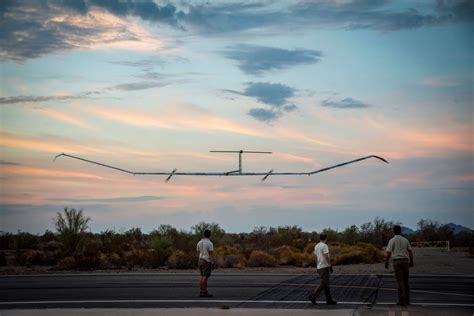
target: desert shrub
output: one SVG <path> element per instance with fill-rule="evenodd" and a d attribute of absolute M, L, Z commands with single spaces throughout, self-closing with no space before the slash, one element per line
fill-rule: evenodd
<path fill-rule="evenodd" d="M 32 266 L 45 265 L 46 263 L 46 257 L 43 251 L 37 250 L 27 250 L 29 251 L 25 251 L 25 265 L 28 267 Z"/>
<path fill-rule="evenodd" d="M 100 241 L 96 239 L 92 236 L 86 236 L 82 238 L 81 239 L 76 248 L 76 256 L 82 256 L 91 257 L 98 256 L 99 252 L 101 251 L 101 247 L 102 245 Z"/>
<path fill-rule="evenodd" d="M 334 264 L 337 265 L 353 264 L 366 263 L 375 263 L 382 262 L 384 258 L 384 253 L 380 250 L 374 246 L 370 244 L 360 242 L 355 245 L 343 247 L 339 253 L 334 256 Z"/>
<path fill-rule="evenodd" d="M 218 255 L 240 255 L 240 250 L 234 246 L 224 245 L 225 246 L 216 247 L 214 251 L 215 254 Z"/>
<path fill-rule="evenodd" d="M 91 270 L 95 269 L 100 268 L 100 261 L 99 256 L 88 256 L 82 255 L 84 256 L 75 256 L 76 261 L 76 265 L 79 270 Z"/>
<path fill-rule="evenodd" d="M 200 238 L 204 236 L 204 231 L 208 228 L 211 232 L 211 238 L 213 241 L 214 245 L 219 245 L 220 241 L 221 238 L 225 235 L 225 231 L 216 223 L 211 223 L 201 222 L 191 227 L 191 229 L 195 235 Z"/>
<path fill-rule="evenodd" d="M 4 232 L 0 232 L 0 250 L 5 250 L 14 249 L 14 235 L 10 233 Z"/>
<path fill-rule="evenodd" d="M 71 209 L 65 208 L 62 214 L 58 212 L 54 222 L 56 229 L 59 235 L 59 239 L 63 245 L 66 253 L 73 254 L 76 250 L 77 245 L 78 245 L 87 229 L 90 218 L 84 216 L 82 210 Z"/>
<path fill-rule="evenodd" d="M 168 259 L 168 267 L 174 269 L 186 269 L 195 268 L 197 265 L 197 259 L 194 253 L 186 253 L 180 250 L 175 250 L 172 254 Z"/>
<path fill-rule="evenodd" d="M 215 252 L 217 266 L 224 268 L 240 268 L 245 267 L 245 257 L 243 253 L 241 253 L 239 249 L 233 246 L 226 245 L 215 248 L 214 254 Z"/>
<path fill-rule="evenodd" d="M 333 243 L 329 243 L 329 249 L 331 258 L 334 258 L 345 249 L 352 247 L 342 243 L 337 242 Z"/>
<path fill-rule="evenodd" d="M 6 266 L 7 264 L 7 257 L 5 252 L 0 252 L 0 266 Z"/>
<path fill-rule="evenodd" d="M 42 243 L 41 248 L 46 251 L 59 251 L 61 248 L 61 243 L 57 241 L 53 240 L 50 241 Z"/>
<path fill-rule="evenodd" d="M 313 254 L 314 252 L 314 248 L 317 243 L 315 242 L 311 242 L 309 243 L 305 246 L 303 251 L 304 253 Z"/>
<path fill-rule="evenodd" d="M 283 265 L 294 265 L 296 261 L 296 254 L 300 252 L 297 248 L 291 247 L 284 245 L 286 246 L 281 246 L 277 248 L 271 249 L 270 254 L 277 260 L 278 264 Z"/>
<path fill-rule="evenodd" d="M 351 249 L 347 248 L 342 252 L 335 256 L 333 263 L 335 265 L 341 265 L 356 264 L 363 263 L 366 259 L 361 251 L 355 248 Z"/>
<path fill-rule="evenodd" d="M 132 247 L 137 248 L 142 245 L 143 242 L 145 237 L 140 228 L 136 227 L 130 229 L 124 233 L 126 241 L 132 245 Z"/>
<path fill-rule="evenodd" d="M 123 259 L 116 253 L 109 253 L 107 256 L 108 261 L 110 262 L 113 267 L 120 268 L 123 264 Z"/>
<path fill-rule="evenodd" d="M 245 257 L 241 255 L 225 255 L 222 259 L 218 258 L 218 266 L 224 268 L 241 268 L 245 267 L 246 263 L 245 262 Z"/>
<path fill-rule="evenodd" d="M 105 269 L 116 269 L 121 267 L 122 265 L 122 260 L 118 254 L 114 253 L 107 254 L 105 253 L 100 253 L 98 257 L 99 258 L 99 262 L 100 268 Z"/>
<path fill-rule="evenodd" d="M 16 249 L 15 252 L 15 265 L 22 266 L 26 266 L 26 251 L 24 250 Z"/>
<path fill-rule="evenodd" d="M 124 258 L 125 264 L 130 271 L 134 266 L 148 266 L 151 261 L 151 255 L 149 252 L 142 249 L 133 249 L 135 250 L 125 252 L 124 254 Z"/>
<path fill-rule="evenodd" d="M 37 249 L 38 247 L 39 241 L 39 237 L 35 235 L 29 233 L 21 232 L 20 232 L 15 236 L 14 241 L 15 239 L 15 243 L 14 245 L 15 249 Z"/>
<path fill-rule="evenodd" d="M 89 270 L 99 268 L 101 265 L 100 261 L 101 247 L 101 242 L 94 237 L 94 236 L 90 234 L 88 235 L 84 234 L 77 245 L 76 250 L 74 256 L 76 260 L 76 265 L 78 269 Z"/>
<path fill-rule="evenodd" d="M 59 258 L 59 252 L 57 251 L 44 251 L 44 260 L 43 264 L 46 265 L 55 265 Z"/>
<path fill-rule="evenodd" d="M 258 251 L 256 250 L 251 253 L 248 261 L 247 264 L 250 267 L 275 267 L 277 264 L 277 260 L 266 252 L 264 251 Z"/>
<path fill-rule="evenodd" d="M 51 242 L 52 241 L 56 241 L 56 237 L 54 233 L 48 230 L 46 230 L 44 234 L 39 237 L 40 241 L 40 242 L 45 243 Z"/>
<path fill-rule="evenodd" d="M 150 242 L 150 246 L 153 250 L 152 255 L 152 266 L 161 266 L 165 264 L 173 251 L 172 246 L 172 242 L 166 237 L 156 236 L 152 236 Z"/>
<path fill-rule="evenodd" d="M 110 253 L 106 254 L 101 252 L 98 257 L 99 258 L 99 262 L 100 268 L 105 269 L 116 269 L 121 268 L 123 264 L 123 260 L 118 254 L 114 253 Z"/>
<path fill-rule="evenodd" d="M 56 269 L 59 270 L 71 270 L 75 268 L 76 266 L 76 261 L 74 257 L 70 256 L 69 257 L 61 258 L 63 259 L 59 260 L 56 266 Z"/>
<path fill-rule="evenodd" d="M 300 267 L 312 267 L 316 266 L 315 259 L 313 254 L 309 254 L 305 252 L 297 252 L 299 253 L 294 253 L 293 256 L 294 265 Z"/>

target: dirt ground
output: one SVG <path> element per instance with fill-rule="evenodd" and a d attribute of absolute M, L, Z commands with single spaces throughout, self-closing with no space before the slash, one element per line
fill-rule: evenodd
<path fill-rule="evenodd" d="M 450 251 L 443 249 L 414 248 L 414 267 L 410 269 L 410 273 L 419 274 L 436 274 L 441 275 L 445 274 L 452 275 L 474 275 L 474 257 L 470 257 L 468 252 L 454 249 Z M 334 274 L 377 274 L 393 272 L 392 265 L 386 270 L 383 263 L 375 264 L 361 264 L 334 266 Z M 273 268 L 255 268 L 233 269 L 217 269 L 213 272 L 222 273 L 248 272 L 261 273 L 315 273 L 315 267 L 303 268 L 288 266 L 281 266 Z M 18 274 L 41 273 L 69 273 L 78 271 L 57 271 L 51 270 L 51 267 L 34 267 L 30 268 L 22 267 L 0 267 L 0 274 Z M 107 273 L 150 272 L 158 273 L 163 272 L 171 273 L 196 272 L 196 270 L 147 269 L 138 268 L 131 270 L 112 270 L 82 271 L 86 273 L 96 272 Z"/>

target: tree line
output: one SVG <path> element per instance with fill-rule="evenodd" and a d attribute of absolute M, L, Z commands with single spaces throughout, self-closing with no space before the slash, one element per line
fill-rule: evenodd
<path fill-rule="evenodd" d="M 186 269 L 195 268 L 197 264 L 195 248 L 205 229 L 211 230 L 218 266 L 222 268 L 271 267 L 282 265 L 288 265 L 304 267 L 314 266 L 313 248 L 318 241 L 320 232 L 327 234 L 335 264 L 375 263 L 383 260 L 383 248 L 393 235 L 392 228 L 397 223 L 378 218 L 359 226 L 353 225 L 341 231 L 328 228 L 320 231 L 305 232 L 299 226 L 256 227 L 249 233 L 228 233 L 217 223 L 200 222 L 192 226 L 190 230 L 179 230 L 170 225 L 162 224 L 149 233 L 143 233 L 140 228 L 132 228 L 122 231 L 107 230 L 97 233 L 88 232 L 91 219 L 81 210 L 65 208 L 62 213 L 58 213 L 54 219 L 55 232 L 47 231 L 41 235 L 19 232 L 15 234 L 0 232 L 0 266 L 46 266 L 53 270 L 96 269 L 112 269 L 163 268 Z M 415 233 L 405 236 L 411 241 L 428 241 L 449 240 L 452 247 L 473 247 L 473 233 L 464 232 L 456 235 L 446 226 L 430 220 L 419 220 L 418 229 Z"/>

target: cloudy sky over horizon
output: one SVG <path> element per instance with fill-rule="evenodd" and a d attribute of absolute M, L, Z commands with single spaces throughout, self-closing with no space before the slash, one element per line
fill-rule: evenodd
<path fill-rule="evenodd" d="M 249 231 L 258 226 L 297 225 L 308 231 L 328 227 L 340 229 L 370 221 L 379 216 L 415 228 L 419 219 L 431 219 L 443 223 L 454 222 L 474 229 L 473 87 L 474 59 L 473 42 L 474 2 L 468 0 L 410 1 L 371 0 L 257 1 L 189 1 L 79 0 L 9 1 L 0 1 L 0 195 L 0 231 L 28 231 L 37 233 L 53 228 L 52 217 L 65 207 L 81 208 L 92 220 L 92 231 L 138 227 L 148 232 L 162 223 L 185 229 L 200 221 L 218 222 L 227 232 Z M 264 183 L 257 177 L 174 177 L 166 184 L 165 177 L 133 176 L 62 157 L 53 163 L 54 156 L 63 152 L 136 171 L 228 171 L 237 169 L 236 155 L 210 153 L 209 150 L 242 150 L 273 151 L 272 155 L 244 155 L 245 171 L 309 171 L 372 154 L 387 158 L 389 165 L 373 159 L 309 177 L 269 177 Z"/>

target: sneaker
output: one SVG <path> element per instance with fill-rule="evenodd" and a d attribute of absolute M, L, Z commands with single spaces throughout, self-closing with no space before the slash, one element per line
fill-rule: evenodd
<path fill-rule="evenodd" d="M 330 300 L 332 301 L 327 301 L 327 303 L 325 304 L 330 305 L 335 305 L 338 303 L 336 301 Z"/>
<path fill-rule="evenodd" d="M 316 299 L 313 295 L 309 295 L 308 297 L 308 301 L 309 300 L 313 303 L 311 304 L 318 305 L 316 301 Z"/>
<path fill-rule="evenodd" d="M 200 297 L 213 297 L 213 295 L 207 292 L 201 292 L 200 295 Z"/>

